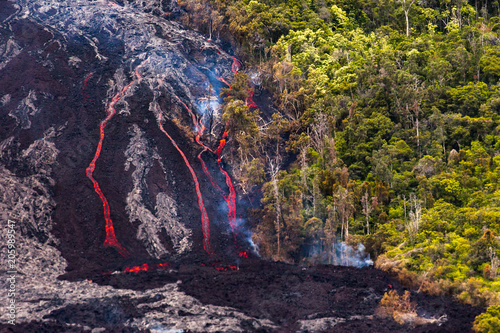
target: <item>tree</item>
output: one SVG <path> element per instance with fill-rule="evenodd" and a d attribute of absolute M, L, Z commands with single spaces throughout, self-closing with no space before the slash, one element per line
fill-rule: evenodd
<path fill-rule="evenodd" d="M 335 205 L 336 204 L 332 204 L 327 206 L 327 217 L 324 230 L 325 238 L 325 247 L 327 248 L 328 256 L 328 263 L 333 264 L 334 260 L 334 248 L 337 231 L 338 225 L 338 218 L 337 209 Z"/>
<path fill-rule="evenodd" d="M 475 332 L 482 333 L 492 333 L 500 331 L 500 306 L 490 306 L 485 313 L 481 314 L 477 316 L 474 322 L 473 328 Z"/>
<path fill-rule="evenodd" d="M 269 181 L 271 182 L 274 195 L 276 217 L 275 218 L 275 223 L 277 239 L 277 257 L 280 258 L 281 242 L 281 214 L 282 216 L 281 210 L 280 193 L 278 183 L 278 175 L 280 171 L 281 165 L 281 159 L 279 154 L 272 156 L 268 154 L 266 157 L 268 169 L 268 173 L 271 180 Z"/>
<path fill-rule="evenodd" d="M 370 202 L 374 200 L 373 196 L 370 200 L 368 193 L 366 191 L 361 200 L 363 213 L 365 215 L 366 225 L 366 231 L 368 236 L 370 233 L 369 223 L 370 219 L 370 215 L 373 210 L 373 208 Z"/>
<path fill-rule="evenodd" d="M 406 36 L 408 37 L 410 36 L 409 17 L 409 12 L 411 8 L 412 5 L 414 4 L 415 0 L 398 0 L 399 3 L 401 3 L 403 11 L 405 15 L 406 29 Z"/>
<path fill-rule="evenodd" d="M 410 200 L 410 210 L 409 214 L 410 220 L 406 223 L 406 228 L 410 236 L 410 239 L 414 239 L 418 232 L 421 223 L 422 215 L 422 203 L 413 192 L 412 194 L 411 192 L 409 202 Z"/>
<path fill-rule="evenodd" d="M 341 223 L 341 238 L 347 240 L 349 237 L 349 218 L 353 215 L 354 211 L 354 206 L 352 200 L 352 194 L 345 188 L 339 185 L 338 185 L 334 191 L 334 197 L 333 195 L 334 204 L 337 209 L 338 216 Z"/>
<path fill-rule="evenodd" d="M 304 219 L 302 215 L 302 205 L 301 194 L 299 190 L 298 190 L 291 194 L 283 206 L 283 216 L 284 214 L 283 223 L 283 239 L 282 246 L 283 252 L 280 256 L 286 260 L 291 260 L 296 261 L 299 257 L 299 250 L 302 243 L 303 237 L 302 237 L 304 225 Z M 321 227 L 319 231 L 321 232 Z"/>
<path fill-rule="evenodd" d="M 500 262 L 497 256 L 496 249 L 494 249 L 491 245 L 488 249 L 488 252 L 491 262 L 490 278 L 493 280 L 497 277 L 497 274 Z"/>

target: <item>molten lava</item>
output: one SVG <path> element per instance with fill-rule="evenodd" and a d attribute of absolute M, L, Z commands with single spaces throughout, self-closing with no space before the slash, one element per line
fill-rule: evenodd
<path fill-rule="evenodd" d="M 228 271 L 235 270 L 235 271 L 239 270 L 239 267 L 235 265 L 223 265 L 223 264 L 219 262 L 216 262 L 212 263 L 212 265 L 216 270 L 221 271 Z M 209 267 L 208 265 L 204 264 L 200 264 L 200 266 L 205 267 Z"/>
<path fill-rule="evenodd" d="M 201 142 L 200 138 L 204 131 L 205 127 L 202 120 L 198 121 L 192 110 L 176 96 L 179 101 L 188 111 L 192 118 L 193 124 L 195 126 L 196 134 L 195 140 L 203 149 L 197 156 L 202 166 L 202 168 L 205 174 L 209 179 L 211 183 L 225 200 L 228 207 L 228 220 L 233 233 L 235 244 L 236 245 L 236 203 L 235 204 L 236 194 L 232 181 L 228 173 L 222 168 L 221 161 L 221 153 L 225 145 L 228 133 L 227 130 L 224 131 L 223 136 L 215 152 Z M 220 170 L 224 175 L 226 179 L 226 184 L 229 190 L 228 194 L 225 193 L 216 182 L 210 173 L 204 161 L 201 156 L 207 150 L 217 155 L 217 160 Z"/>
<path fill-rule="evenodd" d="M 95 191 L 99 196 L 103 204 L 104 216 L 106 223 L 105 227 L 106 233 L 106 238 L 104 244 L 105 247 L 109 246 L 115 248 L 122 256 L 127 257 L 129 256 L 128 251 L 120 244 L 116 238 L 112 220 L 110 216 L 110 208 L 107 200 L 100 188 L 98 182 L 93 177 L 93 172 L 95 169 L 95 164 L 100 155 L 103 143 L 105 133 L 104 130 L 108 122 L 116 113 L 114 106 L 124 95 L 133 82 L 131 82 L 121 90 L 121 91 L 115 95 L 106 110 L 107 116 L 100 124 L 100 137 L 96 151 L 93 159 L 86 170 L 86 175 L 93 183 Z"/>
<path fill-rule="evenodd" d="M 122 256 L 127 257 L 131 254 L 119 243 L 116 237 L 112 220 L 110 216 L 110 209 L 109 204 L 98 183 L 93 177 L 93 173 L 95 169 L 95 164 L 100 155 L 105 134 L 104 130 L 108 121 L 117 113 L 114 107 L 119 100 L 123 97 L 134 81 L 132 81 L 113 97 L 106 110 L 107 116 L 100 124 L 100 137 L 94 157 L 86 170 L 87 177 L 92 181 L 95 191 L 99 196 L 103 204 L 104 216 L 106 222 L 105 226 L 106 234 L 106 238 L 104 242 L 104 247 L 114 247 Z M 137 79 L 141 81 L 142 77 L 138 73 L 139 68 L 143 66 L 144 62 L 138 66 L 136 70 Z M 90 73 L 85 80 L 82 89 L 84 89 L 92 74 Z"/>
<path fill-rule="evenodd" d="M 89 80 L 93 74 L 92 72 L 88 74 L 84 81 L 82 88 L 82 93 L 86 88 Z"/>
<path fill-rule="evenodd" d="M 218 79 L 222 82 L 226 84 L 230 89 L 231 87 L 231 86 L 224 78 L 220 77 Z"/>
<path fill-rule="evenodd" d="M 197 156 L 202 166 L 203 171 L 210 181 L 213 187 L 216 189 L 226 202 L 228 209 L 228 220 L 234 236 L 235 247 L 237 247 L 237 241 L 236 236 L 237 232 L 236 213 L 236 193 L 231 178 L 221 165 L 221 154 L 227 141 L 228 132 L 226 128 L 224 132 L 218 146 L 215 151 L 203 144 L 200 139 L 206 127 L 203 124 L 203 117 L 199 122 L 192 110 L 176 95 L 177 100 L 186 108 L 190 115 L 196 132 L 195 140 L 203 149 Z M 217 156 L 217 163 L 221 172 L 225 177 L 228 190 L 228 194 L 221 189 L 208 170 L 206 164 L 202 158 L 202 154 L 207 150 L 213 153 Z M 249 95 L 246 99 L 246 105 L 250 107 L 257 107 L 256 103 L 253 100 L 253 91 L 249 89 Z M 233 62 L 231 66 L 231 71 L 234 73 L 238 72 L 241 68 L 241 63 L 233 56 Z M 231 89 L 231 86 L 224 78 L 221 77 L 217 78 Z"/>
<path fill-rule="evenodd" d="M 231 67 L 231 71 L 234 73 L 238 72 L 241 68 L 241 64 L 234 56 L 233 58 L 233 62 Z"/>
<path fill-rule="evenodd" d="M 209 241 L 210 237 L 209 226 L 209 220 L 208 215 L 205 208 L 199 184 L 198 179 L 194 171 L 182 150 L 178 146 L 172 137 L 167 133 L 163 127 L 162 122 L 162 115 L 161 110 L 158 110 L 158 123 L 162 132 L 166 135 L 177 150 L 181 155 L 192 176 L 193 180 L 195 184 L 196 191 L 198 198 L 198 203 L 201 214 L 202 225 L 203 239 L 203 244 L 204 248 L 207 253 L 211 253 L 211 250 Z"/>
<path fill-rule="evenodd" d="M 237 271 L 238 269 L 239 268 L 235 265 L 221 265 L 217 264 L 213 266 L 215 267 L 215 269 L 219 271 Z"/>
<path fill-rule="evenodd" d="M 247 106 L 256 108 L 258 107 L 256 103 L 255 103 L 253 99 L 254 91 L 250 89 L 248 91 L 248 96 L 245 101 Z"/>
<path fill-rule="evenodd" d="M 142 271 L 143 271 L 163 270 L 169 267 L 171 265 L 169 263 L 149 264 L 145 263 L 144 265 L 138 266 L 126 267 L 123 272 L 128 273 L 126 272 L 131 272 L 136 273 Z"/>

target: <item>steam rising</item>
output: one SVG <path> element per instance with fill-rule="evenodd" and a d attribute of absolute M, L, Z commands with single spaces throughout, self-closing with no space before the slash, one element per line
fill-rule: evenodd
<path fill-rule="evenodd" d="M 369 254 L 365 253 L 365 247 L 363 244 L 359 243 L 354 247 L 343 242 L 337 241 L 329 247 L 323 247 L 320 243 L 316 243 L 310 246 L 308 252 L 309 262 L 317 264 L 329 264 L 341 266 L 348 266 L 362 268 L 362 267 L 373 266 L 373 262 L 370 258 Z"/>

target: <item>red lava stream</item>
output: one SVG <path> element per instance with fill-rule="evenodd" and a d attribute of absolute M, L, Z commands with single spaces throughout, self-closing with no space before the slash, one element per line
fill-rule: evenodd
<path fill-rule="evenodd" d="M 200 139 L 205 129 L 202 120 L 198 121 L 192 110 L 177 96 L 176 96 L 179 102 L 186 108 L 190 115 L 196 132 L 195 140 L 203 149 L 198 155 L 197 157 L 202 165 L 203 171 L 210 181 L 212 185 L 220 194 L 226 202 L 228 209 L 228 220 L 233 234 L 235 246 L 237 249 L 237 241 L 236 236 L 237 232 L 236 213 L 236 193 L 231 178 L 221 165 L 221 153 L 225 146 L 228 134 L 228 130 L 225 130 L 220 141 L 218 146 L 215 151 L 214 151 L 202 143 Z M 217 163 L 222 174 L 224 174 L 229 193 L 228 194 L 223 190 L 220 187 L 209 172 L 205 162 L 202 158 L 202 154 L 207 150 L 217 155 Z M 234 73 L 238 72 L 241 68 L 241 64 L 234 56 L 231 67 L 231 71 Z M 253 95 L 253 91 L 249 91 L 249 97 L 245 100 L 248 107 L 258 107 L 252 99 Z M 228 82 L 221 77 L 218 79 L 231 87 Z"/>
<path fill-rule="evenodd" d="M 232 230 L 236 248 L 236 234 L 237 230 L 236 219 L 236 193 L 231 178 L 221 165 L 221 154 L 226 142 L 228 133 L 225 129 L 218 146 L 215 151 L 204 145 L 200 139 L 205 129 L 202 120 L 198 121 L 191 109 L 176 96 L 178 100 L 188 111 L 192 119 L 196 132 L 196 141 L 203 149 L 197 156 L 201 163 L 204 172 L 207 176 L 212 184 L 218 191 L 227 203 L 228 209 L 228 220 Z M 114 247 L 124 258 L 130 255 L 126 248 L 119 243 L 116 237 L 113 222 L 110 216 L 110 206 L 97 181 L 93 176 L 95 165 L 100 155 L 104 140 L 106 126 L 116 113 L 114 106 L 123 97 L 134 81 L 132 81 L 113 97 L 106 110 L 107 114 L 106 118 L 100 122 L 100 136 L 95 155 L 86 170 L 87 177 L 92 181 L 95 191 L 99 196 L 103 204 L 103 208 L 105 223 L 106 238 L 104 242 L 104 247 Z M 158 109 L 158 122 L 160 129 L 168 138 L 182 157 L 192 176 L 195 186 L 201 217 L 203 237 L 203 244 L 204 250 L 211 255 L 210 239 L 209 218 L 203 200 L 198 179 L 194 171 L 187 158 L 175 141 L 167 132 L 164 128 L 162 122 L 163 118 L 162 111 Z M 208 170 L 206 165 L 201 155 L 208 150 L 217 155 L 217 161 L 220 171 L 224 174 L 229 193 L 227 194 L 216 182 Z M 231 66 L 231 71 L 235 73 L 241 68 L 241 64 L 233 56 L 233 62 Z M 251 95 L 245 100 L 248 106 L 256 107 Z M 135 73 L 139 82 L 142 78 L 138 71 L 147 60 L 136 68 Z M 82 89 L 82 94 L 92 74 L 91 72 L 85 79 Z M 222 77 L 221 81 L 229 85 Z M 137 270 L 142 270 L 148 267 L 142 267 Z"/>
<path fill-rule="evenodd" d="M 209 220 L 208 215 L 205 208 L 202 196 L 198 179 L 193 169 L 182 150 L 178 146 L 172 137 L 167 133 L 163 127 L 162 122 L 162 114 L 160 110 L 158 110 L 158 123 L 162 132 L 166 135 L 177 150 L 181 155 L 192 176 L 193 180 L 195 184 L 196 191 L 198 198 L 198 204 L 200 209 L 202 222 L 203 240 L 203 244 L 204 248 L 207 253 L 211 253 L 211 250 L 209 241 L 210 237 L 209 228 Z"/>
<path fill-rule="evenodd" d="M 236 219 L 236 193 L 229 174 L 222 168 L 221 161 L 221 153 L 225 145 L 228 133 L 226 129 L 215 152 L 201 142 L 200 138 L 204 131 L 205 127 L 200 119 L 199 122 L 190 108 L 176 96 L 178 100 L 188 111 L 192 118 L 195 129 L 197 134 L 195 139 L 198 144 L 203 147 L 203 150 L 199 153 L 197 157 L 202 165 L 202 168 L 205 174 L 209 179 L 213 187 L 217 189 L 217 190 L 227 203 L 228 209 L 228 220 L 233 233 L 234 240 L 236 245 L 236 234 L 237 230 Z M 206 164 L 202 158 L 202 154 L 207 150 L 217 155 L 217 159 L 218 165 L 221 171 L 225 176 L 227 185 L 229 190 L 229 195 L 224 192 L 216 182 L 208 170 Z"/>
<path fill-rule="evenodd" d="M 114 107 L 119 100 L 123 97 L 134 81 L 132 81 L 113 97 L 106 110 L 107 114 L 106 118 L 100 122 L 100 137 L 94 157 L 86 170 L 86 176 L 92 181 L 95 191 L 99 196 L 103 204 L 104 217 L 106 224 L 105 223 L 106 238 L 104 242 L 104 247 L 113 247 L 124 257 L 130 256 L 130 254 L 118 241 L 116 237 L 113 222 L 110 216 L 110 206 L 97 181 L 93 176 L 93 173 L 95 169 L 95 165 L 100 155 L 104 139 L 105 134 L 104 130 L 108 121 L 117 113 Z M 144 62 L 136 68 L 136 74 L 139 81 L 142 77 L 138 73 L 139 68 L 143 66 Z M 90 73 L 85 80 L 84 87 L 85 87 L 91 75 Z"/>

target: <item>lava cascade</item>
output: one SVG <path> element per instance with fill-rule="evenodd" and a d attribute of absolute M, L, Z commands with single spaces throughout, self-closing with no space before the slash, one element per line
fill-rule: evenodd
<path fill-rule="evenodd" d="M 194 127 L 195 125 L 196 135 L 195 140 L 203 149 L 197 156 L 202 166 L 203 171 L 209 179 L 211 183 L 217 190 L 226 202 L 228 209 L 228 221 L 232 231 L 236 247 L 236 235 L 237 231 L 236 218 L 236 193 L 230 176 L 223 168 L 221 164 L 221 153 L 225 145 L 228 132 L 225 130 L 221 139 L 219 145 L 215 151 L 203 144 L 200 138 L 205 129 L 202 118 L 199 123 L 193 112 L 189 107 L 176 96 L 178 100 L 188 111 L 192 118 Z M 220 171 L 224 174 L 229 191 L 227 195 L 216 182 L 208 170 L 206 164 L 202 158 L 202 154 L 207 150 L 217 155 L 217 160 Z"/>
<path fill-rule="evenodd" d="M 105 223 L 106 238 L 104 242 L 104 247 L 113 247 L 124 257 L 128 257 L 130 254 L 118 241 L 116 237 L 112 220 L 110 216 L 110 206 L 97 181 L 93 176 L 93 173 L 95 169 L 95 165 L 100 155 L 104 139 L 105 134 L 104 130 L 107 124 L 116 113 L 116 111 L 114 107 L 118 101 L 122 98 L 130 87 L 135 81 L 131 81 L 128 85 L 125 86 L 113 97 L 106 110 L 107 114 L 106 118 L 100 122 L 100 136 L 97 148 L 94 157 L 86 170 L 86 176 L 92 181 L 95 191 L 99 196 L 103 204 L 104 217 L 106 224 Z M 139 74 L 139 69 L 145 64 L 143 63 L 137 67 L 136 72 L 137 80 L 141 80 L 142 78 Z M 85 79 L 83 89 L 85 88 L 92 74 L 91 72 Z"/>
<path fill-rule="evenodd" d="M 161 131 L 166 135 L 182 157 L 192 176 L 194 182 L 197 195 L 198 199 L 198 203 L 201 214 L 204 250 L 208 253 L 211 253 L 210 243 L 209 241 L 210 237 L 209 224 L 209 220 L 203 200 L 198 179 L 193 169 L 182 150 L 179 147 L 174 140 L 163 127 L 162 122 L 163 117 L 160 109 L 158 113 L 158 123 Z"/>
<path fill-rule="evenodd" d="M 136 266 L 127 267 L 122 271 L 126 273 L 131 272 L 136 273 L 142 271 L 143 271 L 164 270 L 170 266 L 170 264 L 165 262 L 166 263 L 150 264 L 145 263 L 145 264 L 138 266 Z"/>
<path fill-rule="evenodd" d="M 100 155 L 105 134 L 104 130 L 108 122 L 116 113 L 114 106 L 124 95 L 133 82 L 131 82 L 114 96 L 107 109 L 107 116 L 100 124 L 100 137 L 96 151 L 93 159 L 86 170 L 87 177 L 92 181 L 95 191 L 99 196 L 103 204 L 104 216 L 106 223 L 105 227 L 106 233 L 106 238 L 104 244 L 105 247 L 109 246 L 115 248 L 122 256 L 127 257 L 129 256 L 129 252 L 120 244 L 116 238 L 113 223 L 110 214 L 110 209 L 109 204 L 101 189 L 100 188 L 98 183 L 93 176 L 93 172 L 95 169 L 95 164 Z"/>

